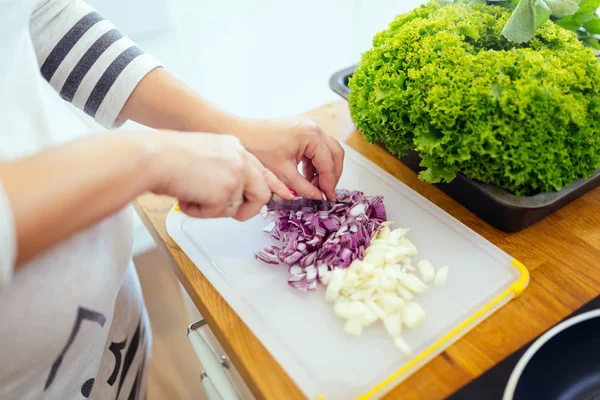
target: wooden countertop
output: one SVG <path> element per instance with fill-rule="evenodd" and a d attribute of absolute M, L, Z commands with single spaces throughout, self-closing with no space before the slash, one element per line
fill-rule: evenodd
<path fill-rule="evenodd" d="M 446 397 L 475 378 L 600 293 L 600 186 L 533 226 L 519 233 L 508 234 L 493 228 L 433 186 L 422 183 L 412 171 L 379 147 L 366 143 L 354 128 L 350 119 L 346 101 L 338 101 L 307 113 L 327 131 L 380 166 L 527 266 L 531 274 L 530 284 L 522 296 L 506 305 L 388 394 L 386 398 L 421 399 L 434 399 Z M 171 256 L 176 274 L 214 333 L 257 398 L 292 400 L 304 398 L 298 388 L 208 281 L 167 234 L 164 221 L 174 203 L 174 199 L 146 194 L 138 198 L 136 208 L 156 241 Z"/>

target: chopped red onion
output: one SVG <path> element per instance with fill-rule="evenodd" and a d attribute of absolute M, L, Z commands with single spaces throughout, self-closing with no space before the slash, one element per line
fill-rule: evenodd
<path fill-rule="evenodd" d="M 292 287 L 303 291 L 312 290 L 317 287 L 317 281 L 329 271 L 335 268 L 346 268 L 356 259 L 362 260 L 373 236 L 382 228 L 382 222 L 386 221 L 386 214 L 382 196 L 367 196 L 358 191 L 338 190 L 337 199 L 350 205 L 336 204 L 328 211 L 318 211 L 308 208 L 298 211 L 267 210 L 269 216 L 279 219 L 269 224 L 264 230 L 275 240 L 283 242 L 281 247 L 273 246 L 255 253 L 256 258 L 268 264 L 287 264 L 290 275 L 288 282 Z"/>

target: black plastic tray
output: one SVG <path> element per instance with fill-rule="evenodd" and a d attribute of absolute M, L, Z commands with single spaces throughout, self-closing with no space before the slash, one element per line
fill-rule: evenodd
<path fill-rule="evenodd" d="M 517 196 L 501 188 L 469 179 L 459 174 L 451 183 L 442 183 L 434 185 L 493 226 L 507 232 L 518 232 L 530 226 L 594 188 L 600 185 L 600 168 L 590 178 L 576 180 L 573 184 L 558 191 L 541 193 L 531 196 Z M 347 100 L 349 92 L 348 82 L 357 66 L 353 66 L 335 73 L 330 80 L 330 86 L 332 90 Z M 419 165 L 421 160 L 418 154 L 414 151 L 399 159 L 416 173 L 424 169 Z"/>

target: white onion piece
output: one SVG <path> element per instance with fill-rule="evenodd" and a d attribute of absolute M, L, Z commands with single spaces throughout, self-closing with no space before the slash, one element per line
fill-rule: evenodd
<path fill-rule="evenodd" d="M 403 239 L 400 239 L 397 245 L 397 251 L 398 251 L 405 256 L 410 258 L 414 257 L 418 254 L 417 249 L 414 244 L 405 238 L 401 238 Z"/>
<path fill-rule="evenodd" d="M 347 320 L 344 327 L 344 331 L 348 334 L 352 335 L 353 336 L 360 336 L 362 333 L 363 328 L 363 324 L 361 318 L 359 317 L 354 317 L 356 318 L 351 318 Z"/>
<path fill-rule="evenodd" d="M 384 262 L 384 254 L 377 252 L 372 252 L 370 253 L 366 253 L 365 257 L 363 260 L 364 263 L 366 263 L 374 265 L 382 265 Z"/>
<path fill-rule="evenodd" d="M 384 290 L 388 290 L 390 291 L 395 289 L 398 285 L 398 280 L 392 277 L 388 277 L 384 276 L 380 279 L 380 288 Z"/>
<path fill-rule="evenodd" d="M 367 291 L 365 290 L 359 290 L 361 291 L 357 291 L 353 292 L 349 295 L 351 300 L 353 300 L 362 301 L 367 299 Z"/>
<path fill-rule="evenodd" d="M 425 283 L 429 283 L 434 280 L 435 274 L 435 270 L 433 266 L 430 261 L 426 260 L 423 260 L 418 263 L 418 269 L 421 276 L 422 281 Z"/>
<path fill-rule="evenodd" d="M 406 301 L 410 301 L 413 300 L 414 296 L 410 291 L 402 286 L 397 286 L 396 289 L 397 293 Z"/>
<path fill-rule="evenodd" d="M 408 302 L 404 307 L 402 311 L 402 319 L 405 325 L 406 325 L 410 328 L 414 328 L 423 322 L 425 318 L 425 314 L 420 304 L 415 302 Z"/>
<path fill-rule="evenodd" d="M 338 299 L 334 305 L 334 312 L 339 318 L 347 319 L 361 316 L 369 312 L 369 308 L 361 301 L 350 301 L 343 299 Z"/>
<path fill-rule="evenodd" d="M 383 319 L 383 323 L 386 330 L 391 337 L 397 337 L 401 335 L 402 331 L 402 316 L 398 313 L 394 313 L 396 314 L 391 314 L 387 316 Z"/>
<path fill-rule="evenodd" d="M 383 270 L 384 275 L 388 278 L 393 278 L 397 280 L 401 279 L 406 274 L 403 270 L 403 267 L 399 265 L 395 264 L 391 265 L 387 265 Z"/>
<path fill-rule="evenodd" d="M 446 280 L 448 275 L 449 270 L 449 266 L 445 266 L 441 268 L 440 268 L 436 274 L 435 277 L 434 282 L 434 286 L 436 287 L 440 287 L 444 286 Z"/>
<path fill-rule="evenodd" d="M 339 296 L 339 292 L 342 287 L 344 280 L 345 270 L 341 268 L 335 268 L 332 272 L 326 292 L 326 300 L 331 301 L 336 300 Z"/>
<path fill-rule="evenodd" d="M 403 277 L 399 279 L 399 282 L 406 288 L 410 290 L 415 293 L 420 293 L 424 292 L 428 288 L 418 277 L 411 273 L 405 273 Z"/>
<path fill-rule="evenodd" d="M 397 349 L 406 356 L 408 356 L 412 355 L 412 351 L 409 345 L 400 337 L 395 337 L 394 340 L 394 344 Z"/>
<path fill-rule="evenodd" d="M 366 263 L 362 263 L 359 270 L 361 275 L 364 277 L 372 277 L 375 271 L 375 266 L 371 264 Z"/>
<path fill-rule="evenodd" d="M 409 231 L 409 229 L 397 228 L 390 233 L 389 240 L 393 242 L 394 244 L 398 244 L 398 241 L 402 238 L 404 238 Z"/>
<path fill-rule="evenodd" d="M 348 287 L 355 287 L 359 282 L 359 277 L 355 271 L 351 270 L 347 270 L 344 279 L 343 286 Z"/>
<path fill-rule="evenodd" d="M 332 272 L 330 271 L 325 271 L 320 274 L 319 275 L 319 279 L 322 284 L 327 285 L 329 284 L 332 274 Z"/>
<path fill-rule="evenodd" d="M 395 313 L 393 312 L 399 311 L 404 307 L 405 301 L 400 297 L 392 292 L 388 292 L 380 295 L 376 299 L 376 303 L 388 314 Z"/>
<path fill-rule="evenodd" d="M 378 318 L 377 317 L 374 313 L 369 310 L 368 312 L 360 317 L 362 325 L 366 327 L 377 321 Z"/>
<path fill-rule="evenodd" d="M 373 301 L 367 301 L 366 304 L 367 306 L 376 317 L 380 319 L 383 319 L 386 315 L 385 311 L 380 307 Z"/>

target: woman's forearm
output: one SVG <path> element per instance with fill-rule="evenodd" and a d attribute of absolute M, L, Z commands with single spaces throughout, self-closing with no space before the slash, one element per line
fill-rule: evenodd
<path fill-rule="evenodd" d="M 246 120 L 228 113 L 206 100 L 163 68 L 157 68 L 146 75 L 141 81 L 128 99 L 119 116 L 119 120 L 131 120 L 156 129 L 165 129 L 186 132 L 205 132 L 235 134 L 246 129 Z"/>
<path fill-rule="evenodd" d="M 105 218 L 124 207 L 137 196 L 150 187 L 153 169 L 148 167 L 153 150 L 135 137 L 117 134 L 110 134 L 91 137 L 64 145 L 48 149 L 30 157 L 10 162 L 0 163 L 0 177 L 12 209 L 17 236 L 17 267 L 69 236 Z"/>

